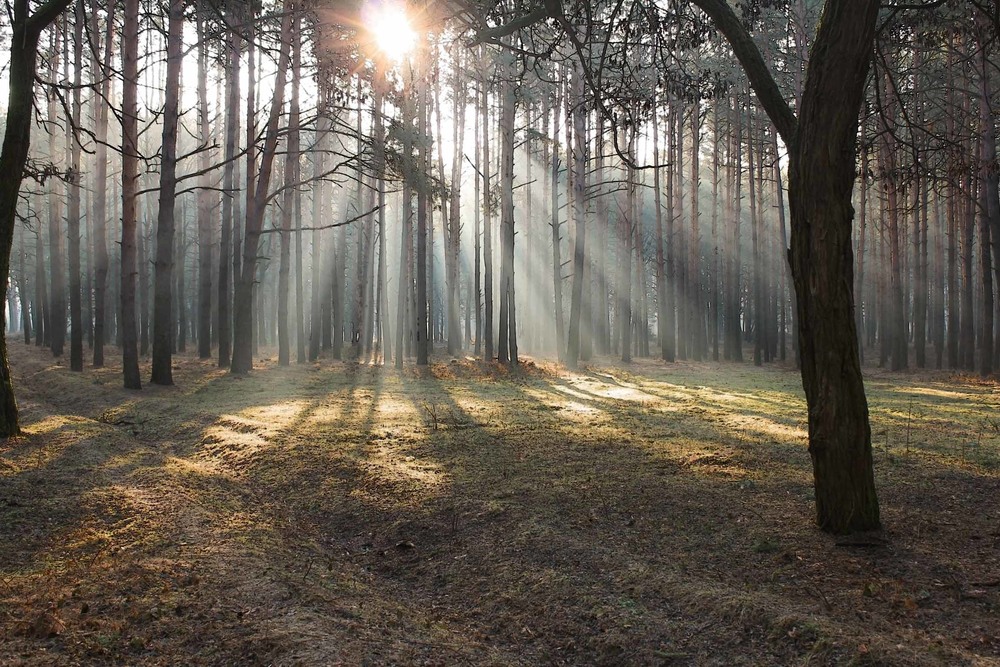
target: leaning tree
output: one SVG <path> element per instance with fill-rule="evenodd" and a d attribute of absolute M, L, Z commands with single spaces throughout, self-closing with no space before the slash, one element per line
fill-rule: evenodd
<path fill-rule="evenodd" d="M 19 193 L 29 153 L 33 106 L 33 98 L 39 39 L 42 32 L 71 4 L 72 0 L 49 0 L 39 6 L 32 13 L 29 0 L 14 0 L 12 4 L 12 38 L 10 42 L 9 91 L 6 128 L 0 158 L 0 173 L 5 175 L 0 181 L 0 275 L 7 276 L 9 272 Z M 0 438 L 19 434 L 18 413 L 7 355 L 6 338 L 0 335 Z M 1 302 L 6 300 L 7 279 L 3 281 Z"/>

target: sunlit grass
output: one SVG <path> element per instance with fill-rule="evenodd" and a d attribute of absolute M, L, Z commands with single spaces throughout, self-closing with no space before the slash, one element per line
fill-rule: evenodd
<path fill-rule="evenodd" d="M 173 635 L 190 641 L 181 609 L 194 607 L 223 628 L 217 599 L 234 600 L 264 616 L 259 633 L 266 645 L 282 622 L 327 619 L 309 630 L 339 643 L 374 642 L 401 662 L 413 662 L 401 635 L 434 646 L 493 652 L 511 623 L 519 642 L 537 647 L 560 633 L 585 638 L 593 623 L 637 647 L 683 615 L 729 630 L 762 626 L 769 646 L 789 641 L 836 642 L 846 636 L 884 657 L 897 643 L 933 644 L 922 631 L 902 628 L 892 614 L 924 587 L 937 597 L 933 571 L 918 572 L 911 586 L 883 573 L 871 598 L 860 593 L 874 576 L 814 531 L 811 468 L 806 445 L 806 414 L 799 376 L 793 369 L 722 364 L 663 364 L 642 360 L 625 367 L 610 362 L 571 373 L 552 364 L 512 370 L 468 361 L 404 371 L 345 363 L 263 368 L 239 380 L 218 373 L 206 379 L 194 362 L 178 374 L 178 386 L 131 395 L 100 387 L 82 411 L 71 402 L 27 422 L 29 435 L 0 452 L 0 480 L 9 480 L 15 505 L 0 509 L 17 529 L 0 574 L 32 610 L 68 594 L 72 581 L 95 581 L 152 615 L 165 608 Z M 921 502 L 955 501 L 957 485 L 998 476 L 1000 443 L 992 423 L 1000 407 L 995 385 L 880 373 L 868 382 L 877 478 L 888 527 L 899 540 L 914 523 L 941 524 Z M 95 642 L 77 612 L 62 614 L 75 645 L 110 652 L 140 633 L 130 622 L 114 626 L 118 639 Z M 934 538 L 901 546 L 901 558 L 933 564 Z M 502 630 L 497 635 L 466 634 L 479 610 Z M 198 603 L 198 579 L 220 586 L 225 595 Z M 42 482 L 59 487 L 48 500 L 24 502 Z M 88 381 L 64 371 L 47 376 L 50 382 L 85 386 Z M 157 624 L 143 626 L 143 643 L 168 621 L 157 616 Z M 860 608 L 877 618 L 877 629 L 856 619 Z M 944 655 L 953 658 L 966 650 L 953 642 Z M 97 654 L 129 663 L 129 652 Z M 826 586 L 830 572 L 849 583 Z M 507 664 L 512 654 L 497 652 L 496 664 Z M 41 514 L 40 530 L 26 529 Z M 267 658 L 280 663 L 292 652 Z"/>

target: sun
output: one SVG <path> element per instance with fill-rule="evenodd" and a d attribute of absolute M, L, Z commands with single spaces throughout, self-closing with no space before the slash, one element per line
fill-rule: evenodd
<path fill-rule="evenodd" d="M 404 7 L 401 3 L 389 2 L 379 2 L 369 7 L 365 21 L 368 30 L 374 38 L 374 44 L 382 56 L 393 62 L 399 62 L 416 47 L 418 36 L 409 21 Z"/>

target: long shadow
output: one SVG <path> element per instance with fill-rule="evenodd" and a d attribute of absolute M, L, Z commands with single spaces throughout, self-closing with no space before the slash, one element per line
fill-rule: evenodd
<path fill-rule="evenodd" d="M 637 664 L 662 662 L 664 654 L 682 665 L 708 662 L 720 642 L 747 641 L 749 646 L 774 632 L 780 618 L 819 618 L 854 632 L 858 605 L 886 621 L 885 637 L 899 638 L 880 598 L 836 597 L 826 575 L 836 571 L 841 589 L 861 591 L 871 573 L 911 574 L 916 583 L 933 589 L 925 571 L 904 565 L 913 548 L 858 559 L 809 529 L 811 507 L 780 483 L 746 487 L 684 467 L 662 456 L 664 445 L 621 436 L 642 414 L 643 404 L 584 393 L 560 376 L 478 380 L 396 376 L 392 370 L 337 365 L 312 372 L 266 371 L 241 381 L 215 377 L 178 408 L 185 424 L 161 442 L 151 433 L 129 434 L 127 425 L 99 427 L 113 435 L 75 480 L 74 452 L 68 450 L 16 478 L 22 490 L 56 475 L 75 511 L 43 527 L 24 554 L 36 561 L 66 533 L 112 507 L 100 497 L 86 505 L 80 500 L 107 483 L 109 465 L 141 486 L 145 470 L 164 467 L 170 458 L 197 459 L 211 455 L 204 433 L 226 414 L 252 413 L 285 400 L 303 403 L 287 424 L 266 431 L 267 446 L 234 476 L 215 475 L 206 489 L 187 485 L 177 503 L 206 502 L 219 490 L 232 497 L 225 511 L 259 523 L 245 547 L 261 561 L 240 575 L 250 582 L 263 570 L 286 594 L 266 616 L 271 626 L 305 608 L 332 624 L 354 622 L 355 633 L 335 635 L 334 640 L 392 644 L 382 661 L 402 663 L 433 659 L 451 662 Z M 198 602 L 175 583 L 181 605 L 200 610 L 231 640 L 214 647 L 163 621 L 157 632 L 177 631 L 217 662 L 292 663 L 292 649 L 262 643 L 258 621 L 236 623 L 233 603 L 217 597 Z M 778 626 L 779 662 L 801 662 L 815 647 L 795 627 Z M 592 427 L 551 406 L 573 400 L 608 416 Z M 161 395 L 133 413 L 146 414 L 164 405 Z M 318 577 L 334 571 L 344 582 L 334 589 Z M 136 653 L 121 649 L 110 660 L 137 662 Z M 233 618 L 215 619 L 213 607 L 233 612 Z M 299 634 L 299 643 L 323 643 L 310 634 Z M 144 547 L 144 553 L 162 553 L 162 542 Z M 149 568 L 145 588 L 162 573 Z M 233 392 L 227 381 L 254 391 Z M 931 646 L 931 635 L 913 641 Z M 162 533 L 184 528 L 168 523 Z M 403 649 L 396 635 L 408 637 Z"/>

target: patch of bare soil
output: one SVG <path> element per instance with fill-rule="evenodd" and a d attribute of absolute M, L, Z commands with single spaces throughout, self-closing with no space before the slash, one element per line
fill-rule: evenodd
<path fill-rule="evenodd" d="M 541 362 L 513 371 L 468 360 L 440 363 L 423 372 L 327 362 L 282 369 L 265 359 L 248 378 L 232 378 L 207 361 L 178 357 L 173 387 L 120 390 L 120 367 L 73 374 L 42 350 L 10 342 L 25 434 L 0 446 L 0 664 L 521 665 L 1000 664 L 1000 441 L 997 384 L 941 374 L 873 374 L 869 381 L 884 532 L 836 539 L 812 528 L 812 494 L 800 384 L 792 369 L 710 364 L 609 364 L 572 372 Z"/>

